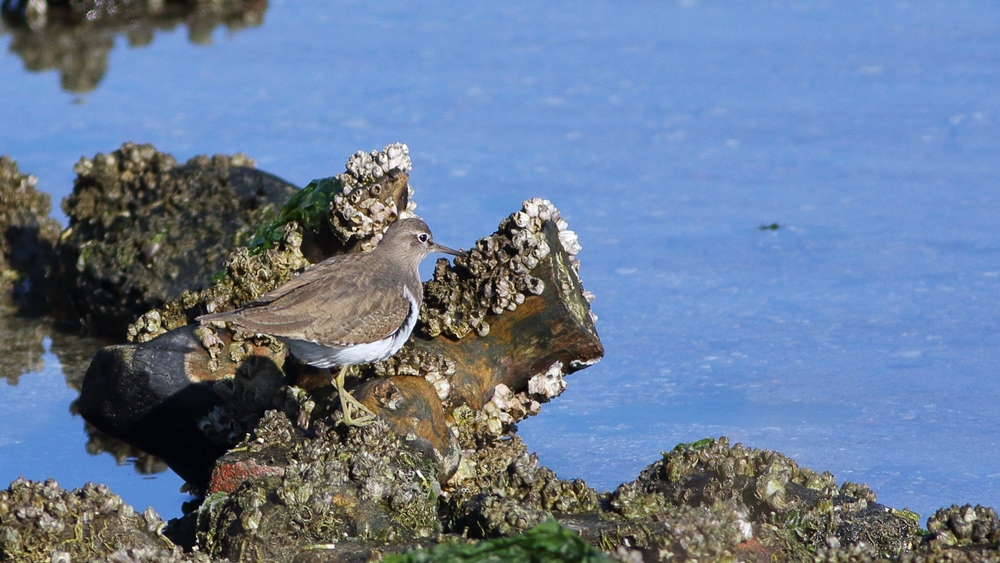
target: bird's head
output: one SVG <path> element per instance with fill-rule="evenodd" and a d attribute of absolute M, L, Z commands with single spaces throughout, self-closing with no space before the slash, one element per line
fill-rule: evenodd
<path fill-rule="evenodd" d="M 418 264 L 430 253 L 437 252 L 457 256 L 466 256 L 465 252 L 453 249 L 435 242 L 429 227 L 420 219 L 416 218 L 398 219 L 389 226 L 377 248 L 385 252 L 399 253 Z"/>

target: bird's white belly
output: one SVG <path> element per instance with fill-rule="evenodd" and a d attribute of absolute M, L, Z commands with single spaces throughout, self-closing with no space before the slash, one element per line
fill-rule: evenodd
<path fill-rule="evenodd" d="M 404 294 L 410 302 L 410 308 L 403 324 L 389 337 L 376 341 L 345 346 L 327 345 L 305 340 L 280 339 L 288 346 L 292 353 L 299 361 L 316 367 L 325 368 L 369 363 L 386 359 L 392 356 L 405 344 L 417 321 L 419 305 L 404 285 Z"/>

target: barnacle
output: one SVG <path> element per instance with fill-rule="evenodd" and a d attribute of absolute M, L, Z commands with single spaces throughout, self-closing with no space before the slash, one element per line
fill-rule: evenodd
<path fill-rule="evenodd" d="M 576 234 L 568 229 L 557 208 L 548 200 L 534 198 L 523 202 L 522 209 L 503 219 L 495 233 L 476 242 L 468 256 L 455 259 L 455 267 L 451 267 L 447 260 L 437 260 L 433 280 L 425 284 L 425 299 L 420 318 L 424 330 L 432 337 L 442 334 L 460 338 L 474 331 L 481 337 L 489 333 L 488 314 L 500 315 L 505 311 L 512 311 L 522 304 L 528 295 L 540 295 L 545 289 L 545 281 L 530 273 L 552 253 L 543 226 L 551 221 L 559 231 L 559 241 L 573 268 L 578 271 L 578 263 L 574 258 L 581 249 Z"/>
<path fill-rule="evenodd" d="M 496 424 L 509 429 L 506 401 L 516 400 L 505 386 L 498 385 L 493 398 L 483 409 L 475 411 L 464 405 L 453 410 L 454 427 L 464 451 L 459 469 L 443 487 L 442 517 L 450 529 L 460 531 L 471 525 L 470 534 L 491 536 L 523 531 L 555 513 L 566 514 L 598 511 L 598 494 L 581 480 L 559 480 L 554 472 L 538 463 L 538 457 L 530 453 L 518 436 L 497 431 Z"/>
<path fill-rule="evenodd" d="M 416 349 L 408 345 L 389 358 L 374 364 L 374 374 L 380 377 L 402 376 L 402 375 L 423 377 L 434 387 L 439 399 L 443 401 L 447 400 L 451 391 L 451 384 L 450 377 L 454 375 L 456 367 L 454 361 L 438 354 Z"/>
<path fill-rule="evenodd" d="M 117 560 L 115 554 L 127 551 L 145 553 L 148 561 L 186 561 L 180 548 L 173 545 L 161 534 L 166 523 L 150 508 L 139 514 L 104 485 L 89 483 L 78 489 L 64 491 L 55 481 L 33 482 L 18 477 L 6 490 L 0 490 L 0 550 L 4 560 L 25 561 L 52 560 Z"/>
<path fill-rule="evenodd" d="M 416 206 L 412 201 L 413 188 L 407 184 L 406 205 L 405 209 L 398 209 L 392 193 L 383 189 L 382 183 L 394 170 L 409 172 L 412 166 L 407 145 L 395 142 L 379 151 L 367 153 L 360 151 L 351 156 L 346 163 L 346 171 L 335 176 L 340 185 L 340 192 L 333 195 L 330 205 L 330 223 L 335 234 L 344 242 L 354 239 L 361 241 L 360 248 L 367 250 L 375 247 L 381 238 L 381 234 L 389 224 L 399 218 L 412 217 Z"/>

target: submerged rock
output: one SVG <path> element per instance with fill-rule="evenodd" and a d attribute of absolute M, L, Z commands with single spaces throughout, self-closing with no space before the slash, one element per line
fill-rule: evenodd
<path fill-rule="evenodd" d="M 171 155 L 159 152 L 151 145 L 124 144 L 114 152 L 79 161 L 74 169 L 77 174 L 72 194 L 62 204 L 71 221 L 57 245 L 63 300 L 59 312 L 64 319 L 83 322 L 92 332 L 120 337 L 137 316 L 178 297 L 185 291 L 195 291 L 208 286 L 213 275 L 221 269 L 233 247 L 248 238 L 258 224 L 274 217 L 281 204 L 297 190 L 292 185 L 272 175 L 253 169 L 253 162 L 243 155 L 194 158 L 179 166 Z"/>

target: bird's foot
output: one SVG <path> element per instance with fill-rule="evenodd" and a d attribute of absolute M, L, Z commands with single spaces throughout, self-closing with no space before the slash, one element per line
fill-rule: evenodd
<path fill-rule="evenodd" d="M 359 401 L 345 389 L 344 383 L 347 372 L 350 368 L 346 367 L 342 367 L 335 379 L 335 382 L 340 400 L 341 405 L 342 421 L 346 426 L 364 427 L 373 423 L 378 416 Z"/>
<path fill-rule="evenodd" d="M 342 421 L 346 426 L 364 427 L 373 423 L 378 416 L 349 393 L 345 391 L 341 396 L 341 408 L 343 417 Z"/>

